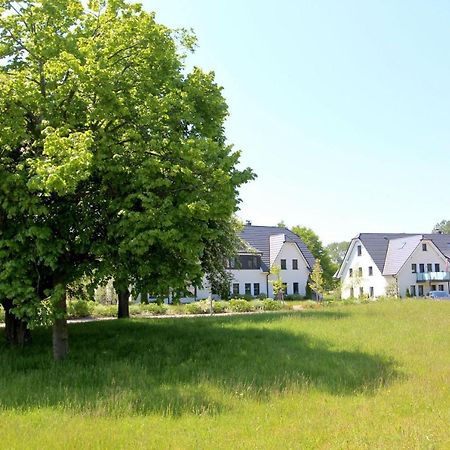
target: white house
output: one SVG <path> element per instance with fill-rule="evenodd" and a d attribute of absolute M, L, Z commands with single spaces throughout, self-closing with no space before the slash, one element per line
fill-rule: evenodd
<path fill-rule="evenodd" d="M 407 295 L 416 296 L 423 296 L 432 290 L 450 291 L 450 234 L 422 234 L 362 233 L 352 239 L 342 264 L 335 276 L 341 280 L 342 294 L 343 298 L 364 296 L 373 297 L 388 295 L 397 295 L 403 298 Z"/>
<path fill-rule="evenodd" d="M 248 222 L 241 231 L 240 236 L 243 245 L 235 259 L 230 261 L 229 268 L 232 278 L 230 289 L 230 295 L 249 295 L 256 296 L 263 294 L 273 298 L 272 282 L 276 277 L 270 273 L 272 268 L 277 265 L 280 269 L 280 276 L 285 286 L 285 295 L 294 294 L 305 295 L 308 278 L 314 264 L 314 258 L 302 240 L 295 234 L 286 228 L 263 226 L 253 226 Z"/>

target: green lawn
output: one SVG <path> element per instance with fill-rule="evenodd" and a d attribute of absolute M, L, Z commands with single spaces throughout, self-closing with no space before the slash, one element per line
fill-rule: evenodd
<path fill-rule="evenodd" d="M 75 324 L 70 326 L 71 352 L 69 361 L 57 364 L 51 360 L 50 331 L 36 330 L 33 346 L 23 351 L 12 351 L 0 345 L 0 449 L 151 448 L 166 449 L 267 448 L 450 449 L 450 302 L 416 301 L 388 301 L 364 305 L 344 306 L 311 311 L 214 318 L 146 319 Z"/>

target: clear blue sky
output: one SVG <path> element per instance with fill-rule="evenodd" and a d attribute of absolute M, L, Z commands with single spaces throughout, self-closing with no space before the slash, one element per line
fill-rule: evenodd
<path fill-rule="evenodd" d="M 214 70 L 229 105 L 230 117 L 227 123 L 227 137 L 242 153 L 242 164 L 253 168 L 259 177 L 241 190 L 242 203 L 239 217 L 256 225 L 273 225 L 283 219 L 288 226 L 300 224 L 311 227 L 325 243 L 349 239 L 360 232 L 430 232 L 435 223 L 450 216 L 450 2 L 435 0 L 310 1 L 218 0 L 148 0 L 143 2 L 146 9 L 155 11 L 158 21 L 172 27 L 192 27 L 198 37 L 199 49 L 188 61 L 207 70 Z"/>

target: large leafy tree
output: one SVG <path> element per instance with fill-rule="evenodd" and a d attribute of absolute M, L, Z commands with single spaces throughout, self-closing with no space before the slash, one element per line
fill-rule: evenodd
<path fill-rule="evenodd" d="M 432 231 L 434 233 L 439 233 L 450 234 L 450 220 L 443 220 L 441 221 L 435 225 Z"/>
<path fill-rule="evenodd" d="M 3 269 L 0 276 L 0 298 L 9 314 L 30 324 L 54 321 L 54 357 L 63 357 L 68 351 L 64 314 L 66 286 L 84 274 L 97 281 L 113 276 L 119 291 L 126 292 L 130 284 L 139 289 L 161 292 L 169 288 L 182 289 L 188 284 L 199 284 L 206 270 L 212 278 L 221 271 L 211 257 L 223 250 L 230 252 L 229 236 L 239 186 L 254 176 L 249 169 L 241 171 L 236 168 L 240 156 L 226 143 L 223 126 L 228 109 L 212 74 L 196 68 L 187 74 L 183 65 L 184 54 L 194 45 L 193 35 L 171 30 L 155 22 L 153 15 L 120 0 L 99 1 L 53 0 L 13 2 L 0 0 L 0 109 L 2 120 L 0 127 L 0 263 Z"/>
<path fill-rule="evenodd" d="M 332 263 L 339 267 L 342 263 L 346 253 L 349 246 L 349 241 L 342 241 L 340 242 L 334 242 L 327 245 L 325 249 L 329 255 Z"/>
<path fill-rule="evenodd" d="M 338 267 L 338 266 L 331 261 L 330 256 L 324 247 L 318 235 L 311 229 L 307 227 L 297 225 L 292 228 L 292 231 L 300 237 L 307 246 L 317 261 L 317 259 L 320 260 L 320 264 L 323 274 L 324 285 L 325 289 L 333 289 L 336 283 L 333 277 Z"/>

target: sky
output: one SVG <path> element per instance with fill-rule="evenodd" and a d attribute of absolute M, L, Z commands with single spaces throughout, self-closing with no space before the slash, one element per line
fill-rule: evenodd
<path fill-rule="evenodd" d="M 261 0 L 147 0 L 142 2 L 146 10 L 155 11 L 157 21 L 171 27 L 193 28 L 198 40 L 198 48 L 186 63 L 215 73 L 229 107 L 230 115 L 226 124 L 227 139 L 241 154 L 241 167 L 251 167 L 258 175 L 257 179 L 241 188 L 238 217 L 255 225 L 275 225 L 282 220 L 290 227 L 300 225 L 312 228 L 325 244 L 336 241 L 349 240 L 360 232 L 398 232 L 427 233 L 441 220 L 450 218 L 450 1 L 376 0 L 362 2 L 358 0 L 281 0 L 277 2 Z"/>

